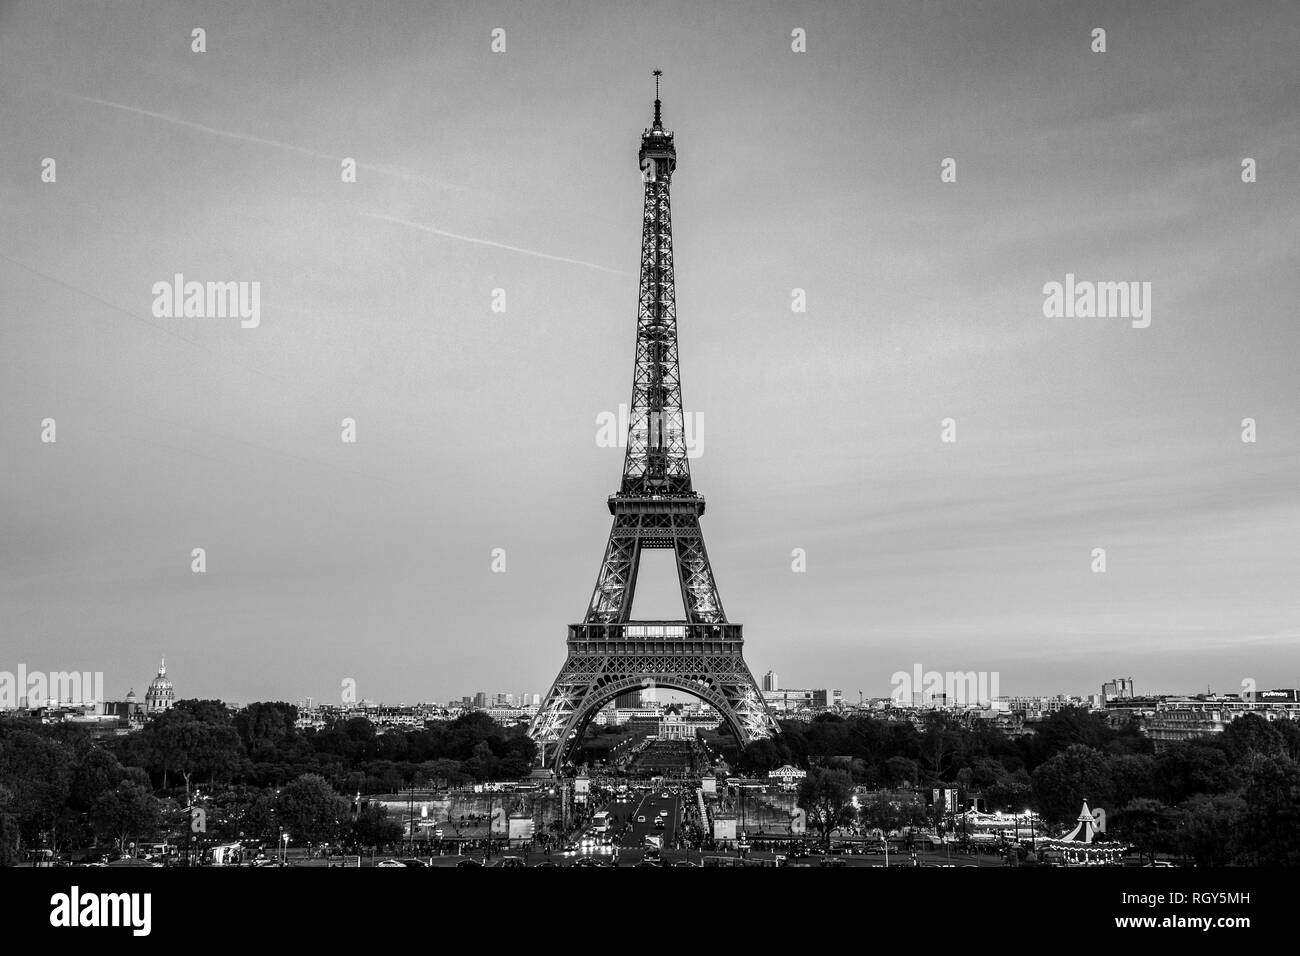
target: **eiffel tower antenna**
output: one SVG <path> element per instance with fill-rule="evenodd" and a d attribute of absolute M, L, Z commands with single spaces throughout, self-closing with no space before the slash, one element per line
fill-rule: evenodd
<path fill-rule="evenodd" d="M 743 656 L 742 625 L 727 621 L 699 526 L 706 502 L 693 490 L 685 432 L 678 355 L 670 186 L 677 163 L 673 132 L 663 129 L 659 93 L 660 70 L 656 70 L 655 124 L 642 135 L 639 163 L 645 188 L 634 375 L 625 458 L 619 490 L 606 501 L 614 523 L 584 622 L 568 626 L 567 659 L 530 726 L 540 764 L 562 770 L 566 754 L 601 707 L 621 693 L 660 686 L 690 694 L 713 708 L 743 746 L 778 730 Z M 674 621 L 635 621 L 631 613 L 642 549 L 671 549 L 675 555 L 684 617 Z"/>

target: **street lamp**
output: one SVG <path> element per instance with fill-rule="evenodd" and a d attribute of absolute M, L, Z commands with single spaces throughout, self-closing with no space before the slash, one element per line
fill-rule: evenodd
<path fill-rule="evenodd" d="M 282 862 L 287 866 L 287 848 L 290 841 L 290 833 L 286 831 L 282 833 L 283 853 Z"/>

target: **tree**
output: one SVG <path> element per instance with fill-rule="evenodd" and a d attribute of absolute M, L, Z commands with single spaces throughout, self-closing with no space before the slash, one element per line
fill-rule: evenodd
<path fill-rule="evenodd" d="M 1028 745 L 1034 764 L 1039 764 L 1075 745 L 1081 745 L 1099 751 L 1104 750 L 1115 737 L 1115 732 L 1107 725 L 1105 715 L 1093 714 L 1078 708 L 1064 708 L 1053 712 L 1041 721 L 1035 733 L 1029 740 Z"/>
<path fill-rule="evenodd" d="M 1220 867 L 1231 863 L 1233 836 L 1246 809 L 1245 803 L 1238 794 L 1201 794 L 1192 797 L 1180 806 L 1179 847 L 1201 867 Z"/>
<path fill-rule="evenodd" d="M 126 843 L 150 837 L 158 828 L 160 817 L 160 804 L 148 789 L 133 781 L 124 781 L 116 787 L 101 796 L 96 803 L 93 814 L 96 827 L 101 833 L 113 839 L 117 844 L 119 852 L 125 852 Z"/>
<path fill-rule="evenodd" d="M 240 740 L 224 704 L 218 701 L 183 700 L 178 702 L 169 710 L 151 719 L 140 733 L 141 743 L 152 771 L 160 776 L 163 789 L 167 789 L 171 774 L 197 774 L 199 779 L 209 781 L 228 779 L 236 768 L 240 757 Z"/>
<path fill-rule="evenodd" d="M 998 760 L 988 757 L 977 757 L 970 767 L 970 778 L 969 785 L 975 789 L 984 789 L 994 785 L 1008 776 L 1008 772 L 1003 764 Z"/>
<path fill-rule="evenodd" d="M 1294 761 L 1300 761 L 1300 721 L 1292 720 L 1274 722 L 1273 726 L 1279 735 L 1282 751 Z"/>
<path fill-rule="evenodd" d="M 423 762 L 419 766 L 416 778 L 417 782 L 426 786 L 447 787 L 457 786 L 470 781 L 470 776 L 463 771 L 460 761 L 443 758 Z"/>
<path fill-rule="evenodd" d="M 858 820 L 864 828 L 878 828 L 886 834 L 906 827 L 923 825 L 927 818 L 925 806 L 917 800 L 907 800 L 891 799 L 887 793 L 870 794 L 862 801 L 858 813 Z"/>
<path fill-rule="evenodd" d="M 9 811 L 15 820 L 21 838 L 31 842 L 39 842 L 41 833 L 49 833 L 51 847 L 56 845 L 59 832 L 58 823 L 65 818 L 72 776 L 72 754 L 70 749 L 59 742 L 33 730 L 6 727 L 0 739 L 0 783 L 10 791 Z M 21 852 L 21 844 L 16 844 L 15 849 Z"/>
<path fill-rule="evenodd" d="M 1017 812 L 1023 808 L 1027 808 L 1033 800 L 1033 788 L 1031 778 L 1022 767 L 1012 772 L 1005 772 L 992 784 L 985 788 L 984 793 L 987 806 L 997 810 L 1009 808 Z"/>
<path fill-rule="evenodd" d="M 1246 761 L 1253 753 L 1268 756 L 1282 755 L 1284 748 L 1283 736 L 1272 724 L 1261 715 L 1253 713 L 1246 713 L 1231 720 L 1225 728 L 1221 739 L 1224 747 L 1231 758 L 1238 762 Z"/>
<path fill-rule="evenodd" d="M 1191 741 L 1170 746 L 1154 757 L 1153 784 L 1155 795 L 1171 805 L 1180 804 L 1195 794 L 1228 792 L 1237 789 L 1239 775 L 1228 759 L 1222 748 L 1202 742 Z"/>
<path fill-rule="evenodd" d="M 315 774 L 304 774 L 283 788 L 276 803 L 276 815 L 279 825 L 299 844 L 336 840 L 341 826 L 348 815 L 348 803 L 337 794 L 324 778 Z"/>
<path fill-rule="evenodd" d="M 500 762 L 493 752 L 490 744 L 486 738 L 476 743 L 471 757 L 464 762 L 464 769 L 476 780 L 491 780 L 497 778 Z"/>
<path fill-rule="evenodd" d="M 826 713 L 817 715 L 805 728 L 804 733 L 808 755 L 823 759 L 848 754 L 853 746 L 851 742 L 852 734 L 846 721 L 833 714 Z"/>
<path fill-rule="evenodd" d="M 852 803 L 853 787 L 850 775 L 842 771 L 814 768 L 800 783 L 796 802 L 806 813 L 808 821 L 821 832 L 825 849 L 829 850 L 832 830 L 853 823 L 854 813 Z"/>
<path fill-rule="evenodd" d="M 403 834 L 403 827 L 397 822 L 389 818 L 386 808 L 376 803 L 371 803 L 361 811 L 351 825 L 351 840 L 356 846 L 376 849 L 399 841 Z"/>
<path fill-rule="evenodd" d="M 747 774 L 756 775 L 764 774 L 790 762 L 790 751 L 784 744 L 772 738 L 763 738 L 752 742 L 740 752 L 740 766 Z"/>
<path fill-rule="evenodd" d="M 925 728 L 921 740 L 921 757 L 928 766 L 932 780 L 937 782 L 945 780 L 945 768 L 951 759 L 957 752 L 961 741 L 960 728 L 954 725 L 952 717 L 942 712 L 931 712 L 926 715 Z"/>
<path fill-rule="evenodd" d="M 406 771 L 412 769 L 409 764 L 397 763 L 389 760 L 369 761 L 364 768 L 367 775 L 366 792 L 395 793 L 404 787 L 406 775 Z"/>
<path fill-rule="evenodd" d="M 1150 797 L 1154 790 L 1153 782 L 1154 760 L 1150 755 L 1125 753 L 1108 757 L 1108 762 L 1113 788 L 1112 798 L 1117 808 L 1140 798 Z"/>
<path fill-rule="evenodd" d="M 250 758 L 256 761 L 272 761 L 278 758 L 287 745 L 298 740 L 295 725 L 297 718 L 297 706 L 282 702 L 255 702 L 240 710 L 233 719 L 233 725 Z"/>
<path fill-rule="evenodd" d="M 1171 850 L 1174 846 L 1177 815 L 1174 809 L 1158 800 L 1144 797 L 1135 799 L 1124 805 L 1115 815 L 1115 828 L 1138 850 L 1139 864 L 1145 855 L 1154 861 L 1156 852 Z"/>
<path fill-rule="evenodd" d="M 1039 811 L 1049 820 L 1063 824 L 1075 818 L 1086 799 L 1103 806 L 1112 796 L 1112 781 L 1107 761 L 1101 753 L 1090 747 L 1074 743 L 1047 760 L 1036 769 L 1032 776 L 1034 797 Z"/>
<path fill-rule="evenodd" d="M 241 811 L 237 811 L 239 820 L 239 832 L 247 837 L 274 843 L 279 837 L 277 826 L 277 813 L 278 795 L 275 791 L 265 790 L 257 794 Z"/>
<path fill-rule="evenodd" d="M 1242 797 L 1244 804 L 1237 833 L 1237 863 L 1255 866 L 1300 866 L 1300 765 L 1285 756 L 1268 758 L 1257 751 L 1248 766 Z"/>
<path fill-rule="evenodd" d="M 920 773 L 919 766 L 916 761 L 904 756 L 891 756 L 885 763 L 887 784 L 892 787 L 909 787 L 918 783 Z"/>
<path fill-rule="evenodd" d="M 97 747 L 90 750 L 82 760 L 73 768 L 70 787 L 69 803 L 76 810 L 84 812 L 92 809 L 100 797 L 116 787 L 126 776 L 126 772 L 116 757 L 109 751 Z"/>
<path fill-rule="evenodd" d="M 14 794 L 7 788 L 0 784 L 0 867 L 9 867 L 17 864 L 20 859 L 18 848 L 20 839 L 17 817 L 11 810 Z"/>

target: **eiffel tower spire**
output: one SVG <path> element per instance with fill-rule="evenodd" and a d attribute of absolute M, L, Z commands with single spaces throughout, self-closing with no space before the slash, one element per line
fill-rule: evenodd
<path fill-rule="evenodd" d="M 655 85 L 656 97 L 654 103 L 654 128 L 658 129 L 662 129 L 660 90 L 659 78 L 662 76 L 662 71 L 657 69 L 652 73 L 655 77 Z"/>
<path fill-rule="evenodd" d="M 565 753 L 600 707 L 621 693 L 651 685 L 687 691 L 715 709 L 742 745 L 769 735 L 777 729 L 742 655 L 742 626 L 726 620 L 698 521 L 705 511 L 705 500 L 693 491 L 686 445 L 678 356 L 670 188 L 677 161 L 673 133 L 663 128 L 657 69 L 654 124 L 642 134 L 639 162 L 644 188 L 641 257 L 633 386 L 627 445 L 620 488 L 607 501 L 614 525 L 584 622 L 569 626 L 568 658 L 530 727 L 542 763 L 562 767 Z M 644 548 L 674 550 L 685 617 L 675 621 L 632 621 L 630 617 L 641 553 Z"/>

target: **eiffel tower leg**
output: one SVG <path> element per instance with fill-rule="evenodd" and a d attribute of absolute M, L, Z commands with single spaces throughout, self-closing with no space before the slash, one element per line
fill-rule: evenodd
<path fill-rule="evenodd" d="M 619 515 L 615 520 L 586 618 L 590 623 L 614 623 L 626 620 L 632 606 L 640 554 L 639 515 Z"/>
<path fill-rule="evenodd" d="M 720 690 L 727 700 L 740 727 L 739 740 L 743 746 L 755 740 L 767 738 L 778 732 L 779 728 L 767 707 L 757 683 L 740 654 L 736 654 L 717 668 L 720 678 Z"/>
<path fill-rule="evenodd" d="M 566 753 L 600 708 L 621 693 L 648 687 L 661 687 L 685 692 L 702 700 L 716 711 L 743 747 L 778 730 L 739 651 L 725 651 L 682 656 L 674 654 L 571 653 L 530 727 L 530 735 L 537 744 L 539 763 L 560 770 Z"/>
<path fill-rule="evenodd" d="M 708 558 L 698 518 L 695 514 L 675 515 L 674 541 L 681 591 L 688 620 L 694 623 L 714 623 L 726 620 Z"/>
<path fill-rule="evenodd" d="M 586 695 L 590 680 L 575 666 L 570 654 L 535 715 L 529 729 L 529 735 L 537 746 L 536 758 L 539 766 L 544 767 L 551 763 L 558 770 L 563 756 L 560 751 L 566 738 L 566 728 L 578 702 Z"/>

